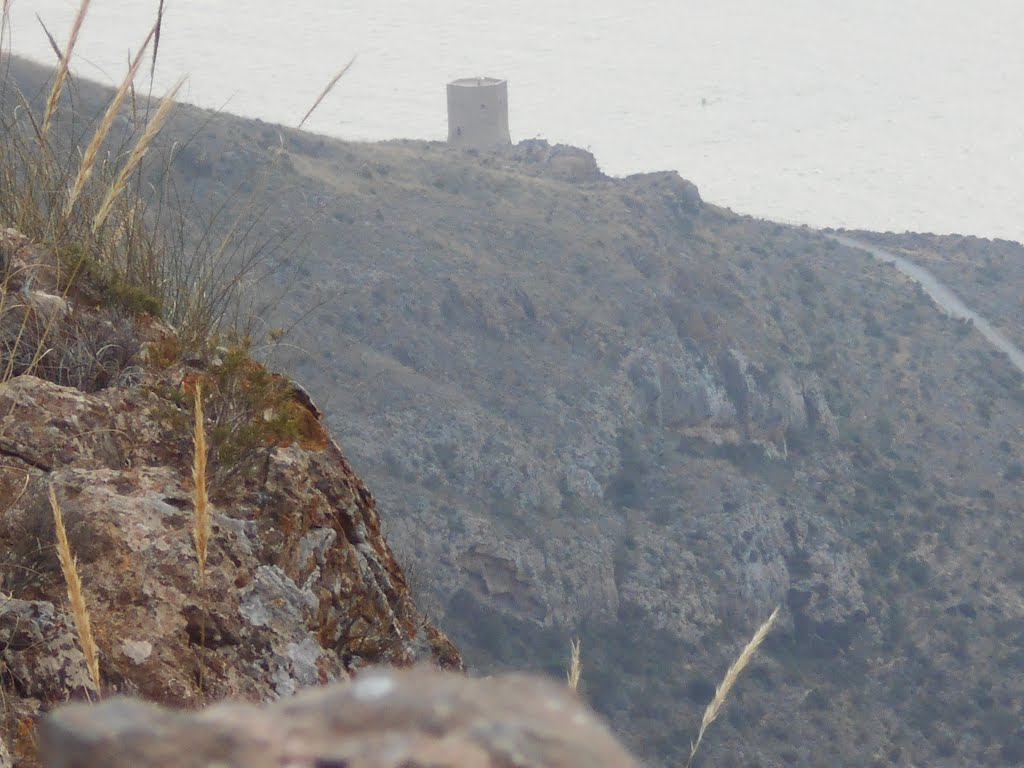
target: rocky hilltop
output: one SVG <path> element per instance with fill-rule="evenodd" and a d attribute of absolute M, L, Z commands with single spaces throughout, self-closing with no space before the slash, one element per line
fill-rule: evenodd
<path fill-rule="evenodd" d="M 682 765 L 714 685 L 754 627 L 779 603 L 783 618 L 702 747 L 701 764 L 721 766 L 1004 766 L 1024 763 L 1019 703 L 1024 700 L 1024 574 L 1019 565 L 1024 393 L 1021 376 L 969 327 L 948 318 L 894 269 L 811 230 L 752 219 L 702 200 L 695 186 L 674 172 L 608 179 L 585 151 L 534 141 L 486 155 L 426 142 L 345 143 L 248 120 L 181 107 L 162 138 L 178 184 L 200 201 L 224 200 L 244 210 L 250 189 L 268 197 L 259 222 L 270 234 L 311 221 L 303 247 L 271 259 L 269 291 L 283 295 L 268 322 L 292 331 L 291 343 L 306 350 L 287 361 L 322 405 L 355 468 L 373 487 L 392 542 L 428 615 L 454 637 L 473 670 L 560 670 L 568 637 L 584 638 L 584 694 L 648 765 Z"/>

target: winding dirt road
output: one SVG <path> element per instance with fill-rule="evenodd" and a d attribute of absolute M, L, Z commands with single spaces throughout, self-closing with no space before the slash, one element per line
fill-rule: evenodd
<path fill-rule="evenodd" d="M 955 292 L 939 280 L 928 270 L 898 255 L 869 243 L 841 235 L 826 234 L 842 245 L 866 251 L 879 260 L 890 264 L 918 283 L 940 308 L 953 317 L 971 321 L 984 338 L 998 350 L 1006 354 L 1010 361 L 1020 372 L 1024 374 L 1024 352 L 999 331 L 983 316 L 966 305 Z"/>

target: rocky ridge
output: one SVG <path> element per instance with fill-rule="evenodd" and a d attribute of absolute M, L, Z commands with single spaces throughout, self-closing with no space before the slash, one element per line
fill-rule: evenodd
<path fill-rule="evenodd" d="M 421 602 L 457 639 L 472 666 L 482 670 L 556 669 L 569 636 L 582 635 L 590 660 L 585 693 L 636 752 L 655 765 L 678 765 L 718 677 L 742 641 L 777 603 L 785 605 L 780 625 L 704 755 L 719 765 L 962 764 L 1005 765 L 1024 745 L 1008 723 L 1024 676 L 1016 673 L 1020 642 L 1015 510 L 1024 497 L 1012 474 L 1024 433 L 1020 376 L 968 328 L 947 318 L 896 270 L 810 230 L 754 220 L 701 201 L 692 185 L 674 173 L 568 179 L 546 165 L 549 149 L 530 145 L 478 156 L 427 143 L 348 144 L 281 131 L 290 163 L 276 178 L 275 194 L 294 217 L 308 199 L 322 205 L 322 220 L 279 315 L 282 326 L 320 302 L 316 323 L 299 325 L 295 339 L 317 357 L 295 365 L 348 440 L 352 458 L 378 489 L 396 547 L 415 575 Z M 210 146 L 259 138 L 263 127 L 230 121 L 210 129 Z"/>

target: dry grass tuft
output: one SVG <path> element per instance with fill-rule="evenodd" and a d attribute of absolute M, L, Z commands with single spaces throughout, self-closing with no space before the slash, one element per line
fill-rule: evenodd
<path fill-rule="evenodd" d="M 197 381 L 194 390 L 194 422 L 193 441 L 194 445 L 193 478 L 194 523 L 193 534 L 197 555 L 199 578 L 201 587 L 205 586 L 205 574 L 208 544 L 211 533 L 211 524 L 209 514 L 209 503 L 207 489 L 207 452 L 202 401 L 201 383 Z"/>
<path fill-rule="evenodd" d="M 80 644 L 85 657 L 89 675 L 98 694 L 100 689 L 98 650 L 92 631 L 90 619 L 82 590 L 82 584 L 77 568 L 76 561 L 72 554 L 67 536 L 62 514 L 53 485 L 49 490 L 49 498 L 54 520 L 57 542 L 57 552 L 63 574 Z"/>
<path fill-rule="evenodd" d="M 581 643 L 579 639 L 570 640 L 570 647 L 571 651 L 569 668 L 567 672 L 567 684 L 572 691 L 577 691 L 582 669 L 581 656 Z"/>
<path fill-rule="evenodd" d="M 33 97 L 22 94 L 15 77 L 7 78 L 10 42 L 8 11 L 11 0 L 0 0 L 0 129 L 0 221 L 57 255 L 59 290 L 93 305 L 111 306 L 129 315 L 156 315 L 176 329 L 185 349 L 200 349 L 213 335 L 228 330 L 250 331 L 256 320 L 251 300 L 261 282 L 280 268 L 278 249 L 291 242 L 301 226 L 268 230 L 263 214 L 277 203 L 257 201 L 275 178 L 273 167 L 266 169 L 249 205 L 234 215 L 226 202 L 201 201 L 193 189 L 192 197 L 178 189 L 179 157 L 187 157 L 192 140 L 163 144 L 158 135 L 168 124 L 181 81 L 170 89 L 158 106 L 147 97 L 137 104 L 135 80 L 149 55 L 151 80 L 162 35 L 164 3 L 159 4 L 156 21 L 140 46 L 129 55 L 128 70 L 110 98 L 99 108 L 89 99 L 80 97 L 72 71 L 76 45 L 90 9 L 90 0 L 78 0 L 72 31 L 64 50 L 40 19 L 57 59 L 51 84 Z M 17 328 L 10 345 L 0 338 L 0 381 L 13 370 L 3 355 L 9 349 L 25 350 Z M 49 334 L 41 335 L 38 358 L 49 354 Z M 231 194 L 242 194 L 251 180 L 244 181 Z M 12 318 L 0 323 L 10 329 Z"/>
<path fill-rule="evenodd" d="M 744 669 L 749 663 L 772 627 L 778 615 L 780 608 L 776 607 L 767 620 L 761 625 L 736 659 L 728 669 L 722 681 L 716 689 L 715 695 L 705 710 L 696 740 L 691 745 L 691 751 L 686 766 L 690 768 L 707 728 L 715 721 L 724 706 L 727 696 Z"/>

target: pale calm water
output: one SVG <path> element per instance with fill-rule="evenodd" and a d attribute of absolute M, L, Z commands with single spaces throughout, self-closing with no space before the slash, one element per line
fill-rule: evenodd
<path fill-rule="evenodd" d="M 353 55 L 358 61 L 308 124 L 312 130 L 349 139 L 417 138 L 442 139 L 447 135 L 444 83 L 456 77 L 486 75 L 508 78 L 512 140 L 536 137 L 590 148 L 608 174 L 674 169 L 697 183 L 705 198 L 745 213 L 814 225 L 964 233 L 1024 240 L 1024 44 L 1024 4 L 1016 0 L 637 0 L 516 0 L 349 1 L 169 0 L 155 88 L 164 89 L 182 73 L 190 74 L 186 101 L 294 126 L 326 82 Z M 124 69 L 129 49 L 139 43 L 155 15 L 156 0 L 95 0 L 80 43 L 79 74 L 112 83 Z M 53 58 L 34 15 L 37 11 L 63 44 L 78 0 L 13 0 L 13 50 L 46 62 Z"/>

